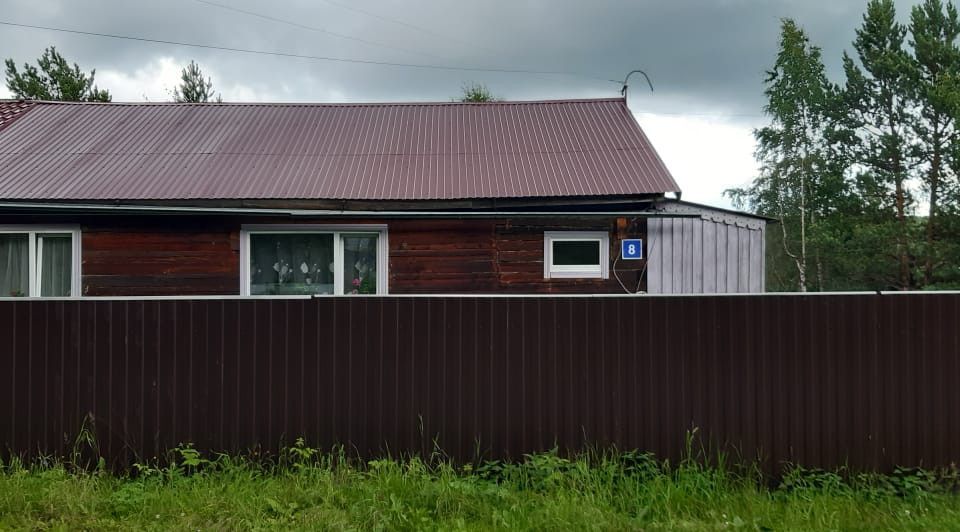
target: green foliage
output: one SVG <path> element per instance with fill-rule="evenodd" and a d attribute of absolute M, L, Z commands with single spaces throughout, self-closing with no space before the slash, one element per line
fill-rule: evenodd
<path fill-rule="evenodd" d="M 199 66 L 192 60 L 189 65 L 182 70 L 180 85 L 173 90 L 173 100 L 180 103 L 204 103 L 211 102 L 222 103 L 221 95 L 214 93 L 212 80 L 208 76 L 205 80 Z"/>
<path fill-rule="evenodd" d="M 500 98 L 496 97 L 485 84 L 475 83 L 467 83 L 462 86 L 462 94 L 458 101 L 465 102 L 479 103 L 486 102 L 493 102 L 500 101 Z"/>
<path fill-rule="evenodd" d="M 5 60 L 6 72 L 6 87 L 18 98 L 63 101 L 88 101 L 110 102 L 111 97 L 108 91 L 99 89 L 94 83 L 95 70 L 91 70 L 89 74 L 85 74 L 75 62 L 71 68 L 68 61 L 52 46 L 45 50 L 37 62 L 39 68 L 26 63 L 23 66 L 23 72 L 19 71 L 13 59 L 9 58 Z"/>
<path fill-rule="evenodd" d="M 911 170 L 916 162 L 914 143 L 909 133 L 913 118 L 911 111 L 914 105 L 910 96 L 910 58 L 903 46 L 907 29 L 897 22 L 893 0 L 871 0 L 853 44 L 857 61 L 845 53 L 843 59 L 846 81 L 842 103 L 837 113 L 843 133 L 837 137 L 840 148 L 850 156 L 850 163 L 857 165 L 852 171 L 854 193 L 860 200 L 862 211 L 851 217 L 867 239 L 858 251 L 861 259 L 852 263 L 851 277 L 856 276 L 856 263 L 896 271 L 896 275 L 872 275 L 868 288 L 912 288 L 910 243 L 916 236 L 908 214 L 916 204 L 908 182 L 915 177 Z"/>
<path fill-rule="evenodd" d="M 782 262 L 792 263 L 796 270 L 796 288 L 805 292 L 810 284 L 809 274 L 811 265 L 816 265 L 817 281 L 822 280 L 822 251 L 817 245 L 822 221 L 836 212 L 845 204 L 847 188 L 842 174 L 835 165 L 827 142 L 830 125 L 830 110 L 835 104 L 835 92 L 826 77 L 820 49 L 811 45 L 804 31 L 790 19 L 782 21 L 780 47 L 774 68 L 767 73 L 765 93 L 768 99 L 765 111 L 771 119 L 771 124 L 754 132 L 758 143 L 757 154 L 763 171 L 750 188 L 728 191 L 738 205 L 748 204 L 758 213 L 778 218 L 780 232 L 777 249 Z"/>
<path fill-rule="evenodd" d="M 272 529 L 485 530 L 489 529 L 562 530 L 711 529 L 741 528 L 757 530 L 886 529 L 953 529 L 960 518 L 960 497 L 956 493 L 957 471 L 897 470 L 892 476 L 791 468 L 773 489 L 754 474 L 733 473 L 722 459 L 710 467 L 688 457 L 674 466 L 643 453 L 592 452 L 569 458 L 552 452 L 529 455 L 520 461 L 459 465 L 444 461 L 378 459 L 362 464 L 344 459 L 343 453 L 323 453 L 299 440 L 274 463 L 226 457 L 207 458 L 185 446 L 174 452 L 178 462 L 159 469 L 160 474 L 124 476 L 70 470 L 59 464 L 27 466 L 17 463 L 0 467 L 0 529 Z M 198 468 L 189 473 L 183 468 L 188 461 Z"/>
<path fill-rule="evenodd" d="M 375 294 L 377 285 L 376 282 L 376 272 L 371 270 L 362 278 L 360 284 L 357 291 L 361 294 Z"/>
<path fill-rule="evenodd" d="M 926 0 L 912 9 L 909 28 L 914 52 L 910 65 L 911 93 L 916 101 L 918 118 L 912 122 L 918 153 L 922 162 L 920 175 L 929 208 L 923 233 L 922 259 L 916 273 L 925 288 L 936 282 L 959 282 L 960 278 L 952 272 L 957 256 L 944 256 L 943 243 L 960 237 L 958 233 L 946 234 L 943 229 L 957 224 L 943 218 L 955 214 L 958 203 L 957 171 L 959 166 L 956 157 L 960 152 L 960 133 L 957 126 L 957 118 L 960 113 L 960 47 L 957 42 L 960 32 L 960 21 L 956 7 L 950 2 L 944 3 L 939 0 Z"/>
<path fill-rule="evenodd" d="M 768 231 L 768 288 L 772 290 L 870 290 L 954 288 L 960 285 L 960 129 L 956 126 L 960 111 L 960 17 L 952 2 L 924 0 L 912 9 L 908 26 L 898 22 L 893 0 L 870 0 L 850 53 L 843 53 L 844 83 L 835 85 L 826 77 L 820 51 L 791 19 L 782 22 L 779 52 L 765 85 L 769 125 L 756 131 L 761 172 L 750 187 L 728 191 L 736 204 L 778 219 L 780 224 Z"/>

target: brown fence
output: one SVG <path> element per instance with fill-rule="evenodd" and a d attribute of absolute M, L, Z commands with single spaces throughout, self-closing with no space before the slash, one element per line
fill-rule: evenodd
<path fill-rule="evenodd" d="M 84 424 L 93 431 L 101 454 L 116 465 L 148 460 L 185 441 L 208 450 L 243 451 L 258 447 L 269 452 L 302 436 L 310 446 L 328 448 L 340 443 L 359 455 L 423 453 L 438 447 L 456 459 L 510 457 L 545 449 L 575 450 L 587 445 L 651 451 L 664 458 L 678 458 L 686 435 L 694 427 L 702 440 L 749 459 L 760 457 L 770 471 L 784 463 L 887 471 L 897 466 L 941 466 L 960 462 L 960 294 L 870 295 L 806 296 L 620 297 L 383 297 L 268 300 L 247 299 L 0 301 L 0 443 L 3 454 L 69 455 Z"/>

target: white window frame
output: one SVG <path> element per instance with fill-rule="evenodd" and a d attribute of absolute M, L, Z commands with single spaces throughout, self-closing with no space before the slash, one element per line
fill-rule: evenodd
<path fill-rule="evenodd" d="M 42 260 L 38 253 L 37 237 L 47 234 L 69 234 L 71 238 L 71 278 L 70 297 L 80 297 L 82 273 L 81 246 L 81 232 L 79 226 L 75 225 L 0 225 L 0 234 L 26 234 L 28 238 L 28 297 L 41 297 L 41 291 L 39 270 Z M 3 293 L 0 297 L 7 297 Z"/>
<path fill-rule="evenodd" d="M 549 231 L 544 233 L 544 279 L 563 278 L 590 278 L 609 279 L 609 233 L 604 231 Z M 600 248 L 599 258 L 600 262 L 597 268 L 585 268 L 581 265 L 553 265 L 553 243 L 559 241 L 583 241 L 598 242 Z"/>
<path fill-rule="evenodd" d="M 377 233 L 377 295 L 384 295 L 388 294 L 389 276 L 388 270 L 389 262 L 389 250 L 387 224 L 264 224 L 248 225 L 241 225 L 240 240 L 240 296 L 250 296 L 250 234 L 332 234 L 334 241 L 334 296 L 344 295 L 343 278 L 343 247 L 341 235 Z"/>

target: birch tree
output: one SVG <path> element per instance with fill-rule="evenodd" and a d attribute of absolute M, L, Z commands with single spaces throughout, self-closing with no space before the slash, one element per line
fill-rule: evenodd
<path fill-rule="evenodd" d="M 826 138 L 827 112 L 831 98 L 832 89 L 825 75 L 820 49 L 812 45 L 804 31 L 793 20 L 785 19 L 782 23 L 778 54 L 774 65 L 765 78 L 765 93 L 767 100 L 764 110 L 770 121 L 769 125 L 754 132 L 758 145 L 756 154 L 761 166 L 761 174 L 749 188 L 729 191 L 737 204 L 750 204 L 756 212 L 776 217 L 779 222 L 780 246 L 796 272 L 796 289 L 806 292 L 811 284 L 811 265 L 814 269 L 817 284 L 822 288 L 822 259 L 811 245 L 811 236 L 816 229 L 825 207 L 821 190 L 831 175 Z"/>

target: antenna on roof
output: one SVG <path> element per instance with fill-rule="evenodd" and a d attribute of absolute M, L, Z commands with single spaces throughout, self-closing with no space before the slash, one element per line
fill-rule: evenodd
<path fill-rule="evenodd" d="M 638 70 L 633 70 L 627 74 L 622 83 L 621 93 L 624 98 L 628 97 L 627 96 L 628 86 L 628 82 L 631 76 L 636 73 L 642 74 L 646 81 L 652 93 L 654 90 L 652 83 L 649 76 L 642 70 L 636 69 Z"/>

